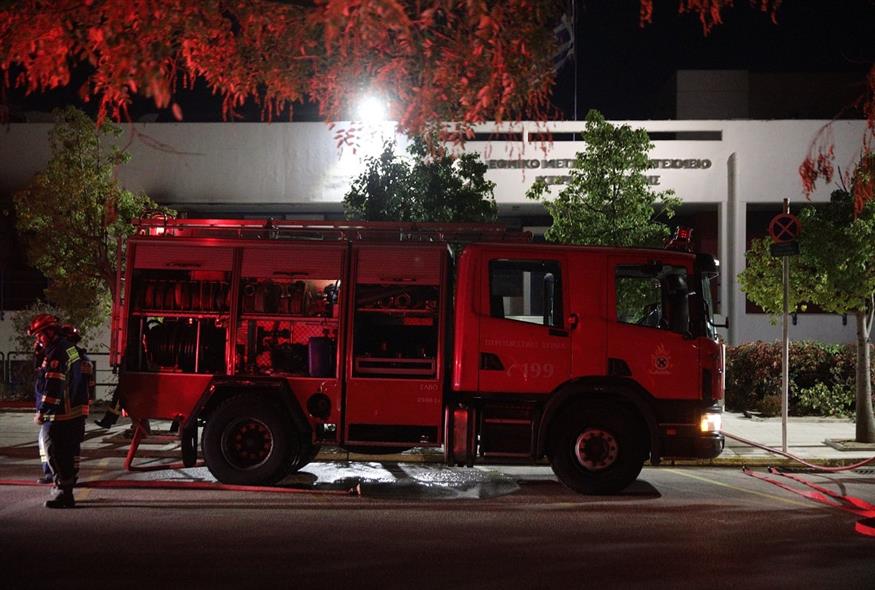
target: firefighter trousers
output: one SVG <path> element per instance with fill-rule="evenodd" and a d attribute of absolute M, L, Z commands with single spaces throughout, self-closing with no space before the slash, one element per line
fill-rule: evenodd
<path fill-rule="evenodd" d="M 51 426 L 51 422 L 45 422 L 40 427 L 38 438 L 39 451 L 44 475 L 51 477 L 53 474 L 49 461 L 47 448 L 48 444 L 48 433 Z"/>
<path fill-rule="evenodd" d="M 72 491 L 76 481 L 80 456 L 81 444 L 84 439 L 85 423 L 85 417 L 79 417 L 71 420 L 51 422 L 48 432 L 47 447 L 49 462 L 54 474 L 55 486 L 63 491 Z"/>

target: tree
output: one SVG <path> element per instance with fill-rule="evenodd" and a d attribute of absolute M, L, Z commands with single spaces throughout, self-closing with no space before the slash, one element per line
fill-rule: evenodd
<path fill-rule="evenodd" d="M 799 239 L 801 253 L 797 260 L 791 260 L 791 285 L 789 303 L 791 310 L 810 302 L 829 312 L 853 315 L 856 320 L 856 407 L 857 411 L 856 438 L 857 442 L 875 442 L 875 417 L 873 411 L 869 341 L 875 312 L 875 201 L 867 201 L 863 209 L 855 214 L 853 191 L 841 189 L 833 192 L 829 205 L 804 207 L 800 215 L 802 229 Z M 738 276 L 741 287 L 750 299 L 769 313 L 777 314 L 783 311 L 781 261 L 768 253 L 768 238 L 755 243 L 747 253 L 747 268 Z M 858 182 L 866 182 L 863 176 L 872 163 L 861 163 L 853 177 Z"/>
<path fill-rule="evenodd" d="M 586 151 L 577 154 L 575 162 L 570 171 L 570 179 L 554 200 L 549 197 L 549 188 L 542 179 L 536 180 L 527 194 L 529 198 L 541 200 L 554 222 L 545 235 L 546 239 L 556 242 L 619 246 L 661 246 L 670 233 L 669 227 L 660 221 L 660 217 L 670 219 L 680 202 L 671 191 L 655 192 L 650 189 L 644 172 L 649 168 L 648 153 L 653 147 L 645 130 L 632 128 L 627 125 L 613 126 L 599 112 L 592 110 L 587 115 L 583 139 L 586 144 Z"/>
<path fill-rule="evenodd" d="M 408 148 L 409 158 L 396 156 L 394 142 L 386 142 L 380 155 L 366 160 L 365 171 L 354 181 L 343 202 L 347 219 L 364 219 L 374 221 L 454 222 L 494 222 L 497 216 L 497 207 L 493 195 L 494 183 L 485 179 L 487 168 L 476 153 L 454 156 L 441 147 L 428 148 L 428 141 L 416 137 Z"/>
<path fill-rule="evenodd" d="M 466 130 L 477 122 L 546 116 L 554 74 L 551 61 L 557 46 L 552 31 L 564 4 L 559 0 L 506 0 L 501 2 L 461 0 L 350 0 L 280 1 L 258 0 L 185 2 L 178 0 L 57 0 L 50 2 L 19 0 L 0 10 L 0 67 L 8 81 L 34 92 L 70 85 L 77 67 L 88 75 L 80 95 L 99 101 L 99 123 L 107 115 L 116 120 L 124 118 L 135 94 L 151 98 L 159 109 L 170 107 L 177 118 L 184 116 L 173 97 L 181 88 L 191 88 L 198 78 L 223 99 L 223 113 L 229 119 L 248 98 L 257 101 L 267 120 L 289 110 L 305 98 L 319 105 L 321 115 L 330 121 L 349 117 L 349 107 L 363 91 L 379 92 L 390 99 L 392 114 L 402 131 L 414 133 L 440 121 L 456 121 Z"/>
<path fill-rule="evenodd" d="M 158 206 L 144 194 L 136 194 L 122 188 L 114 176 L 116 168 L 128 160 L 130 155 L 110 142 L 122 132 L 117 126 L 107 123 L 98 130 L 94 122 L 79 110 L 69 107 L 55 112 L 56 123 L 50 133 L 51 157 L 45 170 L 37 174 L 28 186 L 14 195 L 17 229 L 30 262 L 45 275 L 50 284 L 45 293 L 48 300 L 63 311 L 64 320 L 74 323 L 84 333 L 103 324 L 108 314 L 115 288 L 117 241 L 134 232 L 131 220 Z"/>

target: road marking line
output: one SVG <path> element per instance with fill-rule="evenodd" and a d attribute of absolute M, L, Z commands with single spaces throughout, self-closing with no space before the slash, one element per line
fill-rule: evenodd
<path fill-rule="evenodd" d="M 88 499 L 92 492 L 92 488 L 83 488 L 77 494 L 79 499 L 82 500 Z M 98 471 L 105 471 L 109 464 L 109 458 L 105 458 L 100 460 L 97 466 Z"/>
<path fill-rule="evenodd" d="M 817 506 L 810 503 L 805 503 L 775 495 L 742 488 L 714 480 L 705 477 L 683 472 L 669 467 L 666 471 L 689 478 L 694 479 L 746 493 L 775 500 L 796 506 L 800 506 L 809 508 Z"/>

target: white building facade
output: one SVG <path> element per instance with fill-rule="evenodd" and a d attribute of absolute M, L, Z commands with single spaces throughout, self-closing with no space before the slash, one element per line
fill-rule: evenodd
<path fill-rule="evenodd" d="M 332 128 L 322 123 L 155 123 L 129 125 L 122 140 L 134 158 L 118 172 L 126 189 L 145 192 L 156 201 L 197 216 L 250 216 L 321 219 L 336 218 L 349 183 L 361 170 L 364 157 L 378 152 L 384 140 L 395 138 L 389 127 L 375 126 L 357 131 L 358 146 L 338 148 L 336 136 L 343 123 Z M 744 254 L 750 238 L 764 235 L 769 217 L 780 212 L 782 199 L 788 198 L 795 207 L 806 203 L 797 169 L 819 131 L 828 123 L 838 166 L 847 171 L 858 158 L 865 121 L 777 120 L 698 120 L 694 121 L 638 121 L 622 122 L 649 131 L 653 144 L 649 182 L 657 190 L 672 189 L 684 202 L 681 218 L 702 219 L 710 227 L 700 230 L 700 248 L 714 253 L 723 263 L 719 315 L 729 318 L 728 343 L 780 339 L 780 326 L 771 326 L 767 316 L 752 311 L 734 277 L 744 268 Z M 584 121 L 478 126 L 476 138 L 460 149 L 479 154 L 489 167 L 487 177 L 496 183 L 495 196 L 502 216 L 525 226 L 544 226 L 544 207 L 524 197 L 535 178 L 544 177 L 551 185 L 560 186 L 577 152 L 586 149 L 576 134 L 583 130 Z M 0 195 L 8 197 L 45 166 L 49 156 L 48 137 L 50 123 L 10 124 L 0 130 Z M 841 342 L 853 342 L 853 321 L 844 326 L 841 317 L 825 314 L 804 314 L 791 329 L 791 338 Z M 0 323 L 0 351 L 11 349 L 10 312 Z M 811 200 L 826 201 L 835 186 L 821 186 Z M 553 141 L 544 141 L 548 131 Z"/>

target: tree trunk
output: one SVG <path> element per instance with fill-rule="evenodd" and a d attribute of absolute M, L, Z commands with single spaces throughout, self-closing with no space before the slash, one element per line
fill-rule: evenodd
<path fill-rule="evenodd" d="M 867 325 L 869 316 L 865 310 L 860 310 L 855 313 L 857 322 L 856 365 L 856 442 L 867 443 L 875 443 L 875 417 L 873 411 L 871 375 L 871 361 L 868 341 L 871 325 Z"/>

